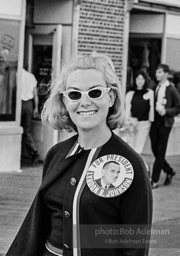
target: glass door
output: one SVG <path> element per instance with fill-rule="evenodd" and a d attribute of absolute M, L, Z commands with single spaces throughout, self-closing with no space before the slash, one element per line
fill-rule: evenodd
<path fill-rule="evenodd" d="M 32 121 L 33 125 L 33 135 L 39 151 L 40 157 L 43 160 L 47 152 L 51 146 L 58 142 L 58 132 L 54 130 L 50 127 L 44 127 L 41 122 L 41 113 L 43 105 L 46 100 L 48 96 L 50 91 L 49 89 L 51 84 L 57 77 L 60 71 L 61 65 L 62 26 L 58 25 L 49 32 L 45 26 L 37 26 L 30 36 L 31 48 L 29 45 L 29 61 L 28 59 L 29 64 L 32 68 L 32 72 L 35 76 L 38 82 L 37 89 L 38 89 L 39 105 L 39 114 L 37 118 Z"/>

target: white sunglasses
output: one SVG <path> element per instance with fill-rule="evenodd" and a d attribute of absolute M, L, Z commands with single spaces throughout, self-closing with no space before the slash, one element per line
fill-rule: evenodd
<path fill-rule="evenodd" d="M 68 99 L 72 101 L 76 101 L 80 100 L 83 96 L 83 95 L 87 95 L 89 97 L 87 98 L 94 99 L 98 99 L 102 98 L 105 93 L 109 92 L 111 88 L 107 88 L 99 87 L 98 88 L 94 88 L 87 91 L 81 91 L 74 89 L 69 89 L 62 93 L 64 97 L 65 96 Z"/>

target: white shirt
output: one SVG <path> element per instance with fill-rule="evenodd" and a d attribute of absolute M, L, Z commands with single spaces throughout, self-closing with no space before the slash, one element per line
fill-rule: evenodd
<path fill-rule="evenodd" d="M 159 84 L 157 88 L 158 92 L 157 98 L 157 102 L 162 103 L 162 99 L 166 98 L 165 97 L 166 87 L 170 85 L 168 84 L 170 84 L 168 80 L 166 80 L 163 84 Z"/>
<path fill-rule="evenodd" d="M 37 85 L 37 81 L 35 77 L 32 73 L 29 72 L 24 69 L 22 69 L 22 89 L 21 98 L 23 101 L 27 101 L 34 98 L 33 89 L 34 91 L 34 89 Z"/>
<path fill-rule="evenodd" d="M 168 80 L 167 79 L 164 83 L 160 84 L 159 85 L 156 90 L 157 96 L 156 107 L 156 111 L 158 111 L 158 112 L 165 108 L 166 102 L 165 96 L 166 88 L 170 84 Z"/>

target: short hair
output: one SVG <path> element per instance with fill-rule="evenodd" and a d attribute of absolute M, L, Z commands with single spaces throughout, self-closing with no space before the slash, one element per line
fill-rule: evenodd
<path fill-rule="evenodd" d="M 86 55 L 78 57 L 68 65 L 64 66 L 61 73 L 59 78 L 51 85 L 49 98 L 46 101 L 43 107 L 41 117 L 44 124 L 49 124 L 55 129 L 60 130 L 65 129 L 68 131 L 78 131 L 75 125 L 70 118 L 62 97 L 63 97 L 62 93 L 66 90 L 66 85 L 68 77 L 72 72 L 78 70 L 82 70 L 93 69 L 102 73 L 106 83 L 108 87 L 115 92 L 115 101 L 113 105 L 109 110 L 107 118 L 107 124 L 110 129 L 114 129 L 123 125 L 124 119 L 124 102 L 122 94 L 122 87 L 118 78 L 115 72 L 115 69 L 112 60 L 106 55 L 94 52 L 90 55 Z"/>
<path fill-rule="evenodd" d="M 143 91 L 147 91 L 148 85 L 148 77 L 147 73 L 142 70 L 138 70 L 135 74 L 134 79 L 135 80 L 136 80 L 136 79 L 140 74 L 145 80 L 145 82 L 143 87 Z M 133 89 L 136 90 L 137 88 L 136 81 L 135 81 L 134 82 L 134 84 Z"/>
<path fill-rule="evenodd" d="M 164 69 L 162 70 L 166 73 L 169 73 L 170 71 L 170 69 L 168 65 L 166 64 L 162 64 L 162 63 L 158 65 L 157 69 Z"/>
<path fill-rule="evenodd" d="M 115 161 L 109 161 L 104 164 L 102 169 L 103 169 L 109 166 L 109 164 L 113 163 L 118 165 L 120 168 L 120 165 Z"/>

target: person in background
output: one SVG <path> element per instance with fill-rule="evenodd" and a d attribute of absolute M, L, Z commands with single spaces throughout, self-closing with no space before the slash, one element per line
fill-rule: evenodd
<path fill-rule="evenodd" d="M 179 93 L 180 96 L 180 71 L 176 72 L 175 72 L 174 76 L 174 80 L 173 80 L 176 88 Z"/>
<path fill-rule="evenodd" d="M 140 156 L 120 138 L 111 131 L 123 123 L 124 105 L 122 94 L 122 88 L 115 72 L 111 59 L 105 55 L 94 52 L 90 55 L 79 56 L 63 69 L 60 77 L 52 87 L 50 96 L 44 106 L 42 113 L 43 122 L 50 125 L 55 129 L 60 130 L 64 129 L 76 131 L 76 135 L 53 146 L 48 153 L 44 162 L 43 176 L 41 185 L 30 209 L 19 231 L 6 256 L 39 256 L 70 255 L 85 256 L 90 255 L 103 256 L 107 255 L 142 256 L 148 255 L 150 231 L 146 233 L 140 246 L 129 244 L 124 246 L 123 242 L 119 244 L 108 246 L 102 241 L 102 248 L 100 248 L 97 239 L 94 235 L 96 229 L 101 229 L 103 225 L 119 228 L 136 228 L 150 230 L 152 219 L 152 193 L 149 179 L 143 162 Z M 118 175 L 121 182 L 118 188 L 107 189 L 99 188 L 95 184 L 96 171 L 101 170 L 104 163 L 116 161 L 121 166 L 122 172 Z M 134 239 L 140 239 L 138 234 Z M 87 227 L 93 230 L 88 232 Z M 119 239 L 124 237 L 117 235 Z"/>
<path fill-rule="evenodd" d="M 38 104 L 37 85 L 37 81 L 34 75 L 28 71 L 23 68 L 22 71 L 22 78 L 21 82 L 22 82 L 21 98 L 22 102 L 21 119 L 21 125 L 23 129 L 22 141 L 26 148 L 30 156 L 32 163 L 38 160 L 39 160 L 39 155 L 32 134 L 32 127 L 31 123 L 32 121 L 32 117 L 37 117 L 38 115 Z"/>
<path fill-rule="evenodd" d="M 126 125 L 129 126 L 128 133 L 127 142 L 137 153 L 142 154 L 144 146 L 149 134 L 151 123 L 154 119 L 154 91 L 148 88 L 148 80 L 147 76 L 145 72 L 140 70 L 135 74 L 135 78 L 134 85 L 131 91 L 129 91 L 126 95 L 125 107 L 126 111 Z M 147 170 L 150 171 L 148 166 L 146 162 L 145 162 Z"/>
<path fill-rule="evenodd" d="M 151 126 L 150 135 L 152 151 L 154 155 L 155 159 L 152 172 L 152 179 L 151 184 L 153 189 L 158 188 L 159 184 L 158 183 L 160 176 L 162 168 L 166 174 L 166 179 L 165 177 L 164 185 L 168 185 L 172 182 L 172 178 L 176 173 L 166 160 L 165 157 L 168 141 L 169 135 L 172 128 L 174 122 L 174 118 L 180 111 L 180 97 L 174 85 L 169 82 L 168 78 L 169 70 L 169 66 L 165 64 L 159 64 L 156 71 L 156 77 L 158 84 L 155 89 L 155 119 Z"/>

